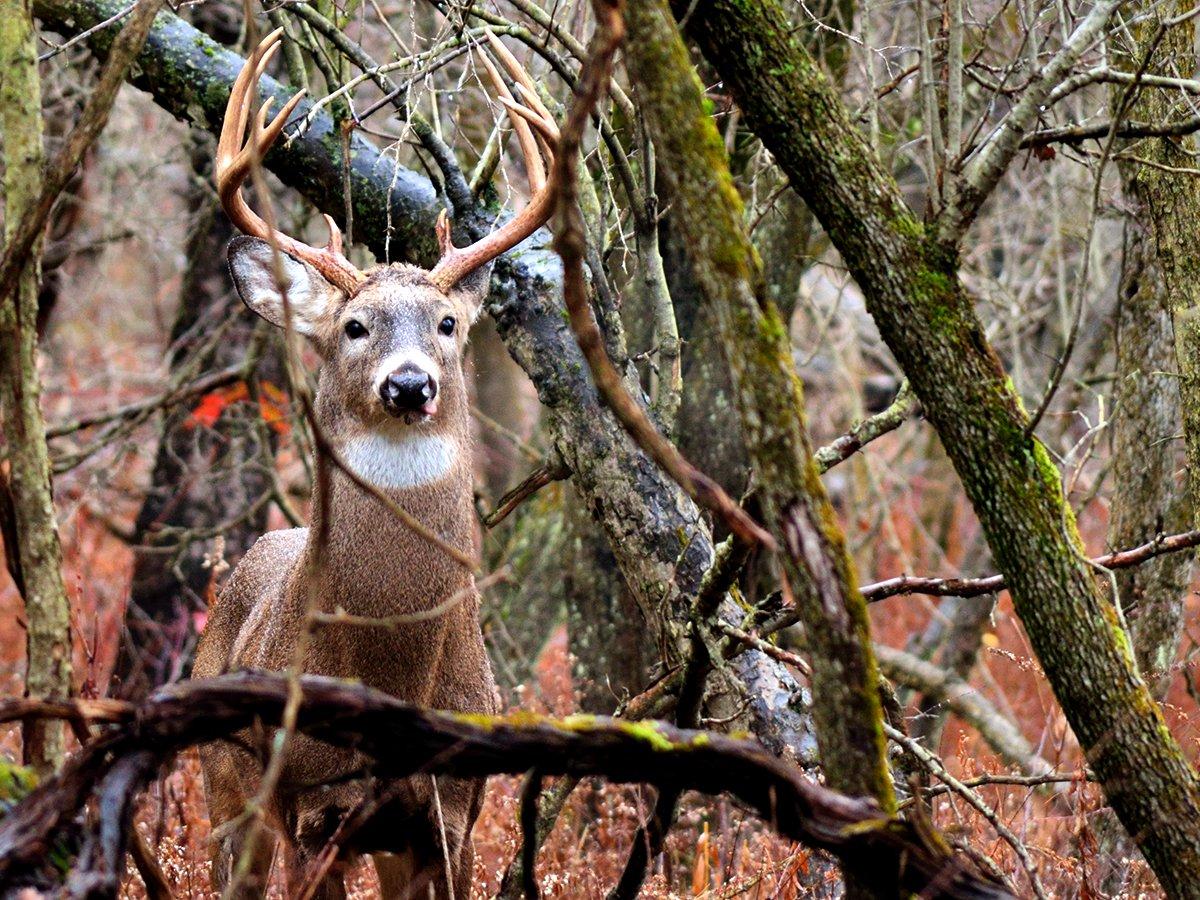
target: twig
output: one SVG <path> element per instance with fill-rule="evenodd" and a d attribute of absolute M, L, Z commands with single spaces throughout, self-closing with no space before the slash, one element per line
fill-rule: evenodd
<path fill-rule="evenodd" d="M 1000 819 L 996 812 L 975 792 L 949 773 L 938 757 L 919 743 L 885 722 L 883 726 L 888 738 L 902 746 L 953 792 L 962 797 L 988 821 L 996 832 L 1012 848 L 1027 876 L 1034 894 L 1040 900 L 1046 900 L 1046 895 L 1025 845 Z"/>
<path fill-rule="evenodd" d="M 472 404 L 470 408 L 471 415 L 482 425 L 510 443 L 520 453 L 536 465 L 544 462 L 543 454 L 533 447 L 517 433 L 480 410 L 477 405 Z"/>
<path fill-rule="evenodd" d="M 191 382 L 151 398 L 127 404 L 105 412 L 96 413 L 47 427 L 47 438 L 54 438 L 66 436 L 83 429 L 118 420 L 132 418 L 156 409 L 169 407 L 237 381 L 245 375 L 245 365 L 241 363 L 221 370 L 207 373 Z"/>
<path fill-rule="evenodd" d="M 145 887 L 149 900 L 172 900 L 173 894 L 152 849 L 134 825 L 130 829 L 130 854 Z"/>
<path fill-rule="evenodd" d="M 1067 79 L 1051 92 L 1048 104 L 1054 104 L 1082 88 L 1097 83 L 1129 84 L 1136 80 L 1142 87 L 1169 88 L 1191 94 L 1200 94 L 1200 81 L 1154 74 L 1145 74 L 1139 79 L 1135 79 L 1134 73 L 1103 67 L 1099 67 L 1078 74 Z"/>
<path fill-rule="evenodd" d="M 1005 589 L 1006 581 L 1003 575 L 997 574 L 980 578 L 924 577 L 903 575 L 862 586 L 860 590 L 869 604 L 899 595 L 920 594 L 932 596 L 972 597 L 995 593 Z M 1091 558 L 1088 563 L 1107 569 L 1121 569 L 1136 566 L 1162 555 L 1185 550 L 1200 546 L 1200 529 L 1178 534 L 1158 537 L 1140 546 Z M 763 634 L 770 634 L 795 624 L 800 618 L 796 608 L 787 608 L 762 624 L 760 629 Z"/>
<path fill-rule="evenodd" d="M 521 791 L 520 806 L 520 820 L 522 836 L 522 884 L 525 897 L 529 900 L 538 900 L 540 893 L 536 876 L 536 857 L 539 844 L 537 837 L 538 811 L 538 801 L 541 791 L 542 778 L 540 773 L 536 768 L 529 771 Z"/>
<path fill-rule="evenodd" d="M 989 786 L 1016 786 L 1033 787 L 1074 783 L 1091 782 L 1095 780 L 1094 775 L 1086 770 L 1072 773 L 1062 773 L 1050 772 L 1040 775 L 991 774 L 962 780 L 962 784 L 970 788 Z M 944 784 L 927 787 L 923 792 L 929 798 L 951 792 L 949 786 Z M 902 808 L 912 801 L 906 801 L 901 804 Z"/>
<path fill-rule="evenodd" d="M 414 612 L 381 617 L 375 617 L 351 615 L 340 609 L 333 613 L 315 612 L 309 617 L 314 626 L 340 626 L 375 628 L 393 628 L 430 621 L 446 614 L 478 592 L 509 579 L 510 571 L 506 566 L 455 592 L 445 600 L 431 608 Z"/>
<path fill-rule="evenodd" d="M 1019 99 L 1005 115 L 964 168 L 953 198 L 939 217 L 937 227 L 939 242 L 949 245 L 957 243 L 978 214 L 979 210 L 1020 148 L 1021 142 L 1036 122 L 1052 90 L 1064 80 L 1086 50 L 1102 37 L 1110 17 L 1120 4 L 1120 0 L 1097 0 L 1063 45 L 1038 73 Z"/>
<path fill-rule="evenodd" d="M 527 888 L 527 871 L 532 869 L 532 863 L 527 864 L 528 860 L 535 859 L 538 851 L 551 832 L 563 807 L 581 779 L 570 775 L 560 778 L 553 788 L 543 795 L 538 806 L 535 831 L 531 837 L 522 827 L 522 843 L 520 851 L 513 859 L 505 872 L 497 896 L 498 900 L 517 900 Z"/>
<path fill-rule="evenodd" d="M 571 476 L 570 470 L 558 458 L 545 462 L 532 472 L 519 484 L 502 497 L 494 510 L 483 519 L 483 525 L 490 529 L 501 523 L 523 502 L 543 487 Z"/>
<path fill-rule="evenodd" d="M 456 214 L 463 215 L 473 210 L 475 206 L 469 187 L 453 153 L 440 138 L 431 124 L 404 101 L 404 86 L 398 86 L 382 73 L 382 68 L 357 44 L 346 36 L 344 32 L 315 8 L 306 3 L 290 4 L 286 7 L 288 12 L 298 17 L 325 37 L 343 56 L 351 61 L 381 89 L 413 129 L 425 150 L 432 156 L 443 176 L 446 193 Z"/>
<path fill-rule="evenodd" d="M 814 456 L 818 472 L 822 474 L 842 462 L 879 437 L 896 429 L 919 408 L 919 403 L 906 378 L 902 384 L 896 396 L 887 408 L 856 425 L 848 432 L 815 452 Z"/>
<path fill-rule="evenodd" d="M 882 673 L 892 681 L 919 690 L 939 703 L 944 704 L 975 729 L 1002 758 L 1029 774 L 1040 776 L 1052 770 L 1053 766 L 1037 754 L 1016 725 L 1008 719 L 974 687 L 930 662 L 907 652 L 877 643 L 874 651 Z"/>
<path fill-rule="evenodd" d="M 908 576 L 904 575 L 863 586 L 861 590 L 868 602 L 875 602 L 894 596 L 918 593 L 933 596 L 973 597 L 998 592 L 1007 587 L 1004 575 L 995 575 L 970 579 Z M 1134 567 L 1159 556 L 1200 546 L 1200 529 L 1178 534 L 1158 537 L 1140 546 L 1091 558 L 1091 563 L 1109 569 L 1120 569 Z"/>
<path fill-rule="evenodd" d="M 86 40 L 93 35 L 120 21 L 130 14 L 136 6 L 136 1 L 124 9 L 58 45 L 53 45 L 53 49 L 38 57 L 38 62 L 43 63 L 64 52 L 71 47 Z"/>
<path fill-rule="evenodd" d="M 1151 137 L 1170 137 L 1190 135 L 1200 130 L 1200 114 L 1177 122 L 1165 123 L 1151 123 L 1128 121 L 1115 125 L 1112 121 L 1091 125 L 1073 125 L 1045 129 L 1032 133 L 1021 142 L 1021 148 L 1032 148 L 1056 144 L 1074 145 L 1089 140 L 1103 139 L 1115 131 L 1115 138 L 1128 139 Z"/>
<path fill-rule="evenodd" d="M 728 636 L 748 646 L 758 650 L 778 661 L 794 667 L 807 677 L 811 675 L 811 667 L 803 658 L 792 652 L 771 643 L 756 635 L 725 622 L 717 623 L 718 629 Z"/>

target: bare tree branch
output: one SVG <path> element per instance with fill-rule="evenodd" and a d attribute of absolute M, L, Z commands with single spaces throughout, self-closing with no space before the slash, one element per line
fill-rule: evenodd
<path fill-rule="evenodd" d="M 1020 149 L 1022 141 L 1037 121 L 1052 92 L 1068 75 L 1080 58 L 1102 35 L 1112 14 L 1120 4 L 1120 0 L 1098 0 L 1055 55 L 1045 65 L 1014 106 L 995 127 L 983 144 L 964 167 L 958 192 L 939 217 L 937 229 L 938 240 L 946 245 L 956 244 L 966 231 L 1013 158 Z"/>
<path fill-rule="evenodd" d="M 730 793 L 786 836 L 837 855 L 870 884 L 883 871 L 900 871 L 903 887 L 933 898 L 997 898 L 1010 896 L 963 855 L 952 852 L 913 825 L 884 814 L 872 799 L 848 797 L 831 791 L 745 741 L 653 723 L 638 725 L 599 717 L 575 716 L 560 720 L 522 714 L 515 719 L 434 711 L 412 706 L 366 687 L 307 675 L 300 679 L 296 729 L 335 746 L 351 747 L 373 758 L 375 775 L 400 778 L 416 772 L 472 777 L 537 770 L 543 775 L 601 776 L 618 782 L 644 781 L 712 794 Z M 0 824 L 0 882 L 13 886 L 36 881 L 46 848 L 61 834 L 84 829 L 86 842 L 98 835 L 76 818 L 91 797 L 115 796 L 118 782 L 129 797 L 145 786 L 155 769 L 184 747 L 227 737 L 257 721 L 272 727 L 279 723 L 288 702 L 289 680 L 279 675 L 246 673 L 164 687 L 140 705 L 108 702 L 102 713 L 116 724 L 13 809 Z M 0 722 L 32 717 L 95 714 L 94 706 L 84 701 L 43 704 L 27 701 L 0 702 Z M 116 897 L 116 884 L 99 878 L 93 897 Z M 119 827 L 127 834 L 131 804 L 125 802 Z M 102 842 L 118 840 L 112 832 L 101 832 Z"/>

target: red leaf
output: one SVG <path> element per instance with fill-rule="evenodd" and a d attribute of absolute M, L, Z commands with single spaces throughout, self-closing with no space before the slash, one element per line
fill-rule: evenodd
<path fill-rule="evenodd" d="M 203 396 L 198 404 L 194 407 L 188 420 L 184 425 L 189 428 L 194 428 L 200 426 L 210 428 L 214 426 L 226 408 L 230 405 L 248 397 L 248 391 L 244 382 L 239 382 L 233 385 L 215 390 Z"/>

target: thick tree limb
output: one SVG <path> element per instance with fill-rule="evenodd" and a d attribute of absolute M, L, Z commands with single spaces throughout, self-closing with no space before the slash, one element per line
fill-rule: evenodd
<path fill-rule="evenodd" d="M 786 836 L 835 854 L 872 884 L 882 871 L 899 871 L 904 888 L 933 897 L 1005 897 L 1005 890 L 980 873 L 963 855 L 953 853 L 910 824 L 885 815 L 872 800 L 848 797 L 826 789 L 745 741 L 657 724 L 637 725 L 599 717 L 575 716 L 560 720 L 523 715 L 513 719 L 433 711 L 409 705 L 366 687 L 307 675 L 301 679 L 297 729 L 336 746 L 352 747 L 374 759 L 374 775 L 397 778 L 417 772 L 473 777 L 536 770 L 543 775 L 601 776 L 617 782 L 649 782 L 712 794 L 730 793 Z M 75 818 L 92 795 L 115 797 L 118 783 L 131 793 L 144 786 L 156 767 L 187 746 L 223 738 L 257 721 L 277 726 L 288 700 L 289 684 L 284 676 L 246 673 L 164 687 L 140 705 L 124 704 L 108 710 L 119 722 L 71 761 L 60 774 L 34 791 L 0 823 L 0 882 L 11 887 L 39 866 L 48 843 L 63 831 L 78 827 Z M 63 706 L 0 702 L 0 722 L 21 716 L 62 714 Z M 110 852 L 118 836 L 106 830 L 88 838 Z M 115 884 L 97 880 L 95 896 L 115 896 Z M 129 828 L 129 804 L 125 803 L 122 827 Z"/>

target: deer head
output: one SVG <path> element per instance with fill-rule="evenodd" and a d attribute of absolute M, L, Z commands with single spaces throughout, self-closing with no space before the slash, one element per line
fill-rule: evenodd
<path fill-rule="evenodd" d="M 218 191 L 228 216 L 247 236 L 235 238 L 228 251 L 231 272 L 241 298 L 254 312 L 279 327 L 289 327 L 308 338 L 323 359 L 317 402 L 317 416 L 334 440 L 415 428 L 428 435 L 466 429 L 466 396 L 461 363 L 468 331 L 479 313 L 487 288 L 492 260 L 536 231 L 549 217 L 554 202 L 545 167 L 558 133 L 552 117 L 537 97 L 530 77 L 494 35 L 487 34 L 492 48 L 512 76 L 525 102 L 519 104 L 486 54 L 481 59 L 521 143 L 532 191 L 528 205 L 505 225 L 466 248 L 454 247 L 444 210 L 435 225 L 442 257 L 430 271 L 406 264 L 382 265 L 362 273 L 343 255 L 341 235 L 331 217 L 325 216 L 331 238 L 324 248 L 311 247 L 275 230 L 249 207 L 240 191 L 245 178 L 273 144 L 304 93 L 296 94 L 268 124 L 269 100 L 254 117 L 250 139 L 243 142 L 257 81 L 279 47 L 281 29 L 265 37 L 233 86 L 219 142 L 216 167 Z"/>

